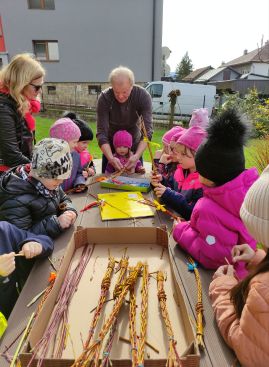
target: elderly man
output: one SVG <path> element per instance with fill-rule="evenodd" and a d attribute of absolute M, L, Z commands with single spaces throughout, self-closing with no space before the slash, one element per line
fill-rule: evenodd
<path fill-rule="evenodd" d="M 141 133 L 138 116 L 143 116 L 144 121 L 147 132 L 148 138 L 151 139 L 152 133 L 152 107 L 151 98 L 148 92 L 143 88 L 134 84 L 134 74 L 130 69 L 121 66 L 112 70 L 109 76 L 109 81 L 112 87 L 107 89 L 102 92 L 98 100 L 97 109 L 97 139 L 100 147 L 103 153 L 102 172 L 104 172 L 108 161 L 118 171 L 123 168 L 119 159 L 113 156 L 114 150 L 112 142 L 114 133 L 120 130 L 126 130 L 132 135 L 133 141 L 132 150 L 134 154 L 130 157 L 126 165 L 126 169 L 130 170 L 135 167 L 137 161 L 141 156 L 146 147 L 146 142 L 143 141 L 143 137 Z"/>

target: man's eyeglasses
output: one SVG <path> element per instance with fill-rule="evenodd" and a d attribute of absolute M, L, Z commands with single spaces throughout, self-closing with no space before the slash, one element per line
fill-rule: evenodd
<path fill-rule="evenodd" d="M 35 91 L 38 92 L 42 87 L 42 85 L 37 85 L 30 83 L 28 84 L 31 85 L 33 88 L 34 86 Z"/>

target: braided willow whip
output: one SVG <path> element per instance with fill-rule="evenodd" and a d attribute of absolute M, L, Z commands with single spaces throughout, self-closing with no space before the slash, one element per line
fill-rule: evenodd
<path fill-rule="evenodd" d="M 188 262 L 189 260 L 188 266 L 188 270 L 194 272 L 196 280 L 197 286 L 197 293 L 196 314 L 196 340 L 199 347 L 203 348 L 205 347 L 203 339 L 203 311 L 202 290 L 202 285 L 200 276 L 199 272 L 197 268 L 197 263 L 190 257 L 188 257 Z"/>
<path fill-rule="evenodd" d="M 168 312 L 166 301 L 167 297 L 165 292 L 164 289 L 164 275 L 162 271 L 158 271 L 157 274 L 157 284 L 158 292 L 157 294 L 161 310 L 161 313 L 165 323 L 166 329 L 169 339 L 169 346 L 167 360 L 166 367 L 177 367 L 182 365 L 177 351 L 176 348 L 176 342 L 174 338 L 174 334 L 173 331 Z"/>
<path fill-rule="evenodd" d="M 113 294 L 113 299 L 115 300 L 119 297 L 120 293 L 120 289 L 119 285 L 123 283 L 123 282 L 126 277 L 129 261 L 128 262 L 128 257 L 126 257 L 126 248 L 124 254 L 122 257 L 119 264 L 119 270 L 120 272 L 118 277 L 116 283 Z M 110 363 L 110 358 L 109 358 L 115 334 L 117 327 L 117 317 L 114 321 L 113 325 L 111 327 L 109 336 L 103 351 L 103 359 L 101 363 L 100 367 L 105 367 L 105 366 L 109 367 Z"/>
<path fill-rule="evenodd" d="M 101 315 L 101 313 L 102 309 L 107 297 L 107 294 L 109 290 L 111 282 L 111 279 L 115 265 L 115 261 L 114 257 L 109 256 L 109 260 L 105 274 L 102 280 L 101 287 L 101 292 L 97 307 L 96 307 L 95 311 L 90 327 L 88 337 L 85 343 L 84 348 L 86 349 L 89 345 L 93 336 L 95 329 Z"/>
<path fill-rule="evenodd" d="M 129 311 L 129 331 L 131 347 L 132 367 L 137 367 L 138 364 L 137 359 L 137 344 L 136 323 L 136 299 L 134 290 L 135 284 L 130 288 L 129 302 L 130 300 Z M 130 271 L 133 271 L 133 268 L 131 268 Z"/>
<path fill-rule="evenodd" d="M 143 270 L 143 281 L 141 293 L 142 295 L 141 305 L 140 320 L 140 335 L 138 343 L 138 365 L 143 366 L 144 364 L 145 343 L 146 341 L 147 324 L 148 318 L 148 294 L 149 280 L 148 265 L 144 263 Z"/>
<path fill-rule="evenodd" d="M 71 367 L 77 367 L 81 366 L 86 367 L 90 365 L 92 361 L 94 366 L 94 367 L 98 367 L 99 357 L 100 352 L 102 345 L 102 343 L 106 335 L 118 314 L 128 292 L 131 286 L 134 285 L 140 272 L 143 265 L 141 262 L 138 262 L 135 268 L 129 275 L 121 286 L 121 292 L 113 307 L 112 311 L 102 328 L 96 340 L 92 342 L 92 344 L 84 350 L 82 354 L 74 363 Z"/>

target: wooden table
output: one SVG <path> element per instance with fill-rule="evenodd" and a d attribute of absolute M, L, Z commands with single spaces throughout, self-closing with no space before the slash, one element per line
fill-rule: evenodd
<path fill-rule="evenodd" d="M 9 325 L 0 345 L 0 350 L 1 354 L 5 350 L 5 346 L 9 346 L 25 327 L 30 316 L 39 302 L 37 302 L 29 308 L 25 307 L 31 299 L 47 286 L 49 274 L 52 269 L 47 259 L 37 260 L 37 262 L 32 270 L 8 321 Z M 203 292 L 204 314 L 206 323 L 205 328 L 205 351 L 201 353 L 201 366 L 208 367 L 224 367 L 232 366 L 235 359 L 233 352 L 227 346 L 218 331 L 217 327 L 208 295 L 208 288 L 213 273 L 200 268 L 200 272 L 203 286 Z M 80 213 L 76 222 L 75 226 L 92 227 L 119 227 L 142 226 L 146 227 L 157 226 L 167 226 L 168 231 L 171 231 L 172 221 L 166 214 L 158 211 L 154 217 L 146 218 L 141 218 L 137 220 L 130 219 L 110 221 L 102 221 L 99 212 L 99 208 L 93 208 L 88 211 Z M 175 263 L 177 271 L 175 275 L 177 281 L 180 285 L 186 297 L 190 311 L 190 317 L 195 320 L 196 288 L 196 284 L 194 274 L 188 272 L 186 262 L 186 254 L 178 248 L 174 242 L 170 247 L 170 252 L 172 259 Z M 64 251 L 74 231 L 74 227 L 64 232 L 55 242 L 55 248 L 51 257 L 57 265 L 59 259 L 64 255 Z M 70 195 L 73 201 L 74 205 L 78 211 L 95 199 L 85 194 L 74 194 Z M 114 190 L 100 188 L 100 184 L 98 183 L 89 187 L 89 192 L 95 194 L 108 192 Z M 0 367 L 8 367 L 9 363 L 0 355 Z M 8 350 L 12 356 L 20 339 L 18 337 L 18 341 Z M 144 196 L 153 199 L 152 191 Z"/>

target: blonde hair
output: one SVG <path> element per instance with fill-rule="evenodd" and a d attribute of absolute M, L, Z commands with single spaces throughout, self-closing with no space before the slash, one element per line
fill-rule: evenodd
<path fill-rule="evenodd" d="M 9 93 L 12 97 L 18 104 L 18 110 L 23 116 L 28 111 L 29 107 L 29 103 L 25 96 L 22 93 L 23 89 L 28 85 L 34 80 L 42 77 L 45 75 L 45 71 L 42 65 L 31 55 L 27 53 L 22 53 L 24 54 L 19 54 L 13 57 L 10 63 L 3 68 L 0 72 L 0 79 L 1 87 L 9 90 Z"/>
<path fill-rule="evenodd" d="M 131 86 L 133 86 L 135 82 L 134 73 L 129 68 L 122 66 L 118 66 L 120 67 L 115 68 L 110 72 L 109 77 L 109 81 L 112 85 L 114 83 L 112 82 L 122 81 L 122 79 L 128 78 L 129 82 L 130 82 Z"/>

